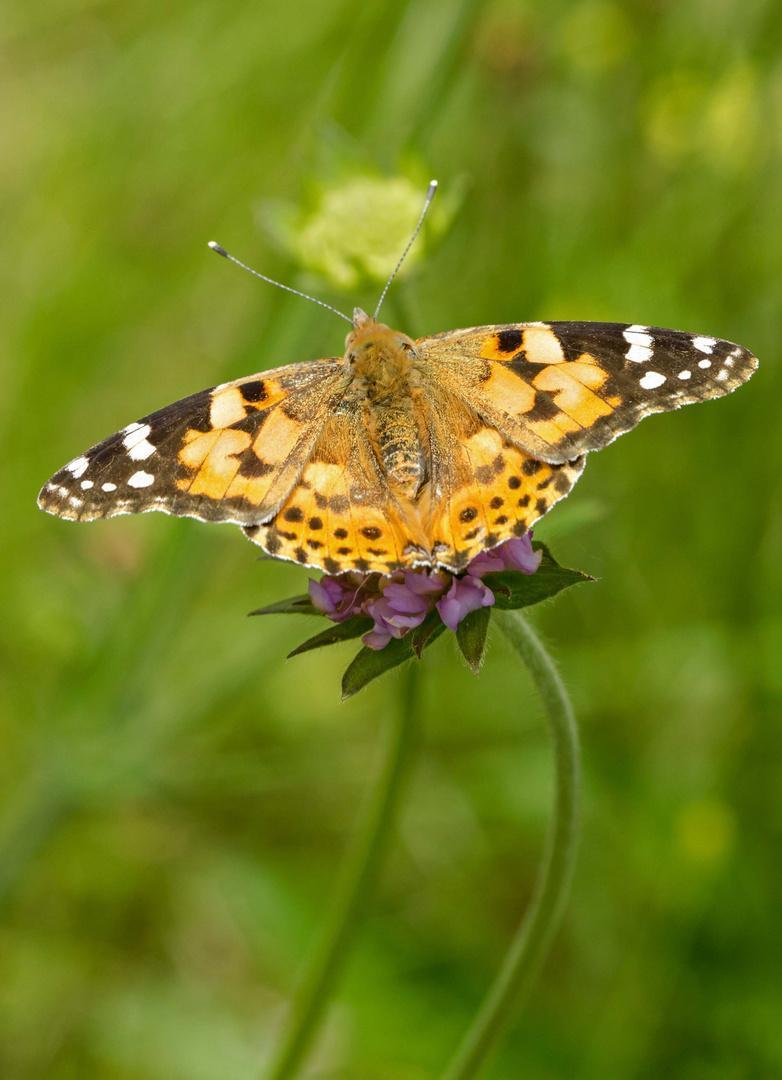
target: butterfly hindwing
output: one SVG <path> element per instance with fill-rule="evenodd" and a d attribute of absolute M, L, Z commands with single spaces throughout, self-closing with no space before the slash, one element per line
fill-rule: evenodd
<path fill-rule="evenodd" d="M 645 415 L 724 395 L 746 381 L 758 365 L 755 357 L 744 348 L 719 339 L 634 324 L 575 322 L 509 324 L 446 332 L 415 342 L 425 362 L 484 420 L 537 459 L 557 463 L 572 460 L 587 451 L 599 449 L 636 425 Z"/>
<path fill-rule="evenodd" d="M 333 574 L 349 571 L 391 573 L 397 569 L 426 559 L 426 537 L 415 514 L 408 515 L 389 487 L 368 437 L 361 412 L 344 411 L 331 416 L 324 426 L 298 482 L 272 522 L 244 528 L 246 535 L 273 555 L 320 567 Z"/>
<path fill-rule="evenodd" d="M 461 571 L 481 550 L 490 549 L 511 538 L 521 536 L 560 499 L 569 492 L 583 470 L 584 458 L 553 465 L 537 460 L 504 438 L 497 429 L 488 425 L 449 392 L 440 387 L 434 394 L 428 417 L 432 455 L 432 477 L 428 513 L 432 552 L 437 564 L 453 571 Z"/>
<path fill-rule="evenodd" d="M 40 492 L 39 505 L 48 512 L 77 521 L 155 510 L 212 521 L 224 521 L 245 524 L 273 511 L 284 500 L 300 473 L 328 415 L 329 407 L 341 397 L 342 366 L 338 360 L 321 360 L 273 370 L 200 392 L 136 421 L 85 452 L 56 473 Z"/>

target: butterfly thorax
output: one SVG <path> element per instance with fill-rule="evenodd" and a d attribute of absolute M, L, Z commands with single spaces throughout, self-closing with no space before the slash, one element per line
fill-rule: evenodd
<path fill-rule="evenodd" d="M 344 360 L 353 374 L 352 397 L 363 409 L 366 428 L 375 451 L 391 486 L 407 498 L 414 500 L 427 476 L 424 449 L 424 434 L 421 423 L 421 410 L 418 406 L 420 383 L 415 364 L 416 354 L 413 339 L 365 317 L 357 321 L 356 329 L 348 336 Z"/>

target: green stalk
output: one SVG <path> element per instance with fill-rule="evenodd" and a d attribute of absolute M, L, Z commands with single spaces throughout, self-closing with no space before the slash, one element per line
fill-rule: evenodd
<path fill-rule="evenodd" d="M 546 709 L 555 758 L 555 793 L 553 814 L 544 859 L 531 901 L 496 979 L 449 1067 L 443 1075 L 443 1080 L 473 1080 L 485 1065 L 507 1028 L 509 1021 L 528 994 L 538 974 L 562 915 L 573 873 L 577 846 L 580 796 L 580 772 L 578 736 L 571 704 L 554 664 L 539 639 L 524 618 L 516 611 L 496 611 L 494 616 L 505 635 L 529 669 Z"/>
<path fill-rule="evenodd" d="M 266 1074 L 268 1080 L 290 1080 L 308 1052 L 334 985 L 340 974 L 364 909 L 370 897 L 389 832 L 413 742 L 416 727 L 418 663 L 414 661 L 401 668 L 401 699 L 387 736 L 387 744 L 376 780 L 368 794 L 368 807 L 354 844 L 346 856 L 338 878 L 333 902 L 314 952 L 295 997 L 292 1012 L 278 1052 Z"/>

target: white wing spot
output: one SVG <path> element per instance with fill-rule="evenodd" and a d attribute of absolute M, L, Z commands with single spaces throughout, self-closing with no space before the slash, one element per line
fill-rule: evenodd
<path fill-rule="evenodd" d="M 151 485 L 154 481 L 154 475 L 142 471 L 138 471 L 131 476 L 127 482 L 129 486 L 136 488 L 143 488 Z"/>
<path fill-rule="evenodd" d="M 107 482 L 101 485 L 104 492 L 111 492 L 116 490 L 117 486 L 115 483 Z"/>
<path fill-rule="evenodd" d="M 654 339 L 645 326 L 634 324 L 623 331 L 623 336 L 630 346 L 625 355 L 626 359 L 636 362 L 644 362 L 651 358 Z"/>
<path fill-rule="evenodd" d="M 142 425 L 137 423 L 125 429 L 125 436 L 123 439 L 123 444 L 126 449 L 130 449 L 134 445 L 148 436 L 151 430 L 150 424 Z"/>
<path fill-rule="evenodd" d="M 706 369 L 711 366 L 711 361 L 707 359 L 704 359 L 698 362 L 699 368 Z"/>
<path fill-rule="evenodd" d="M 156 447 L 144 438 L 138 442 L 127 450 L 128 457 L 135 461 L 144 460 L 152 455 L 155 451 Z"/>
<path fill-rule="evenodd" d="M 724 381 L 728 378 L 729 372 L 728 370 L 723 368 L 717 374 L 716 378 L 720 381 Z"/>
<path fill-rule="evenodd" d="M 639 344 L 632 344 L 625 355 L 628 360 L 635 362 L 644 362 L 649 360 L 653 354 L 653 350 L 647 346 Z"/>
<path fill-rule="evenodd" d="M 735 361 L 733 354 L 732 354 L 725 358 L 724 363 L 726 367 L 732 367 Z"/>
<path fill-rule="evenodd" d="M 134 432 L 142 427 L 141 423 L 137 421 L 132 423 L 128 425 L 122 430 L 122 434 L 128 434 Z"/>
<path fill-rule="evenodd" d="M 132 429 L 126 433 L 123 439 L 123 444 L 129 456 L 132 460 L 144 460 L 153 454 L 156 448 L 154 445 L 147 441 L 147 436 L 150 434 L 151 428 L 149 424 L 143 425 L 136 424 Z"/>
<path fill-rule="evenodd" d="M 83 505 L 83 500 L 75 496 L 71 496 L 69 499 L 69 503 L 76 508 L 77 508 Z"/>
<path fill-rule="evenodd" d="M 714 347 L 717 343 L 716 339 L 700 336 L 693 338 L 692 344 L 694 348 L 705 353 L 710 354 L 712 353 Z"/>
<path fill-rule="evenodd" d="M 645 389 L 655 389 L 662 385 L 666 382 L 666 376 L 656 372 L 650 371 L 645 374 L 640 380 L 640 386 Z"/>
<path fill-rule="evenodd" d="M 68 471 L 72 473 L 75 478 L 80 478 L 89 466 L 89 460 L 84 456 L 78 457 L 65 466 Z"/>
<path fill-rule="evenodd" d="M 633 326 L 623 331 L 623 336 L 628 343 L 648 346 L 652 345 L 654 340 L 651 334 L 648 333 L 644 327 L 637 327 Z"/>
<path fill-rule="evenodd" d="M 91 489 L 94 485 L 93 481 L 89 480 L 83 480 L 80 485 L 82 489 L 87 490 Z"/>
<path fill-rule="evenodd" d="M 678 378 L 682 380 L 687 380 L 691 378 L 691 370 L 684 370 L 678 374 Z"/>

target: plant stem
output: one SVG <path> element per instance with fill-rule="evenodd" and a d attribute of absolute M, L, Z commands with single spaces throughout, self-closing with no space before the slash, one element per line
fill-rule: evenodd
<path fill-rule="evenodd" d="M 580 772 L 578 736 L 571 704 L 554 664 L 539 639 L 524 618 L 516 611 L 496 611 L 495 619 L 528 668 L 546 707 L 555 760 L 555 792 L 553 814 L 545 854 L 532 899 L 496 979 L 449 1067 L 443 1075 L 443 1080 L 470 1080 L 477 1076 L 505 1031 L 512 1012 L 528 994 L 538 974 L 562 915 L 573 872 L 577 845 L 580 793 Z"/>
<path fill-rule="evenodd" d="M 333 901 L 320 937 L 296 995 L 290 1019 L 282 1038 L 280 1049 L 267 1073 L 268 1080 L 288 1080 L 293 1076 L 309 1049 L 333 987 L 345 962 L 351 941 L 374 885 L 414 740 L 417 706 L 418 663 L 414 661 L 401 668 L 402 685 L 399 705 L 391 722 L 381 763 L 375 782 L 368 793 L 368 810 L 341 868 Z"/>

